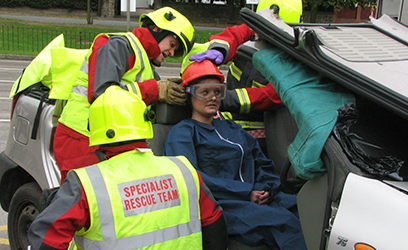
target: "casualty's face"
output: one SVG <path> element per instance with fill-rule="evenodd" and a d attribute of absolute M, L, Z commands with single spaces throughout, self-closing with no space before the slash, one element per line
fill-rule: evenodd
<path fill-rule="evenodd" d="M 162 62 L 164 59 L 165 58 L 170 56 L 170 57 L 174 56 L 175 52 L 179 47 L 180 45 L 179 41 L 176 37 L 176 36 L 171 34 L 167 36 L 158 44 L 161 52 L 161 54 L 153 60 L 154 65 L 159 66 L 160 66 Z"/>
<path fill-rule="evenodd" d="M 202 98 L 198 98 L 193 95 L 191 97 L 191 102 L 192 106 L 193 114 L 199 115 L 203 117 L 210 117 L 214 116 L 217 112 L 220 106 L 221 100 L 217 98 L 223 90 L 222 91 L 223 84 L 217 79 L 206 79 L 196 84 L 198 85 L 195 90 L 196 95 L 199 95 L 203 97 L 208 96 L 207 100 Z"/>

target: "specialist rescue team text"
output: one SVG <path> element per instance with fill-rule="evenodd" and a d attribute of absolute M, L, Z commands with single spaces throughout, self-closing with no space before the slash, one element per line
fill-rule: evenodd
<path fill-rule="evenodd" d="M 161 176 L 149 178 L 118 184 L 118 186 L 122 201 L 125 217 L 148 212 L 180 205 L 179 191 L 173 175 L 170 174 Z"/>

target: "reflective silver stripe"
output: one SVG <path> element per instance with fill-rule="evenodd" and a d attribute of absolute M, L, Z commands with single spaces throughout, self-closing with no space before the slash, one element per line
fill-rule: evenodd
<path fill-rule="evenodd" d="M 85 59 L 82 65 L 80 70 L 86 74 L 88 74 L 88 64 L 86 59 Z"/>
<path fill-rule="evenodd" d="M 264 123 L 262 122 L 249 121 L 237 120 L 233 120 L 238 124 L 242 126 L 240 127 L 247 128 L 251 128 L 264 129 L 265 127 Z"/>
<path fill-rule="evenodd" d="M 68 249 L 66 250 L 74 250 L 76 245 L 75 240 L 76 239 L 72 239 L 71 243 L 70 244 Z"/>
<path fill-rule="evenodd" d="M 72 91 L 72 92 L 80 95 L 83 96 L 87 97 L 88 95 L 88 88 L 81 85 L 77 85 L 79 86 L 75 86 Z"/>
<path fill-rule="evenodd" d="M 128 39 L 132 40 L 133 44 L 135 44 L 135 46 L 137 50 L 139 57 L 139 59 L 141 63 L 141 68 L 139 72 L 136 77 L 136 81 L 139 82 L 142 80 L 141 76 L 141 72 L 144 70 L 145 66 L 141 51 L 139 47 L 138 48 L 137 43 L 130 34 L 127 33 L 126 35 L 128 38 Z"/>
<path fill-rule="evenodd" d="M 225 119 L 228 120 L 232 120 L 233 118 L 232 114 L 229 112 L 220 112 L 221 116 Z"/>
<path fill-rule="evenodd" d="M 237 93 L 240 100 L 241 107 L 240 109 L 240 113 L 249 113 L 250 109 L 250 103 L 249 103 L 247 98 L 246 91 L 243 89 L 237 89 Z"/>
<path fill-rule="evenodd" d="M 105 182 L 103 180 L 103 176 L 97 164 L 85 169 L 88 175 L 91 183 L 95 192 L 99 214 L 102 236 L 104 240 L 100 243 L 102 248 L 98 249 L 115 249 L 114 244 L 116 240 L 116 233 L 114 225 L 114 220 L 113 215 L 112 208 L 109 204 L 109 196 Z M 96 246 L 95 243 L 98 244 L 96 241 L 92 241 L 84 238 L 84 245 L 85 249 L 92 249 Z"/>
<path fill-rule="evenodd" d="M 185 179 L 185 181 L 187 185 L 189 198 L 190 220 L 191 221 L 193 221 L 197 219 L 200 220 L 199 214 L 198 201 L 198 192 L 196 184 L 193 176 L 191 172 L 185 164 L 179 159 L 175 157 L 167 157 L 171 160 L 179 167 Z M 199 226 L 200 228 L 197 232 L 201 231 L 201 223 Z"/>
<path fill-rule="evenodd" d="M 98 190 L 95 195 L 99 212 L 103 241 L 95 241 L 81 237 L 76 237 L 77 244 L 87 249 L 135 249 L 153 245 L 193 234 L 201 231 L 201 221 L 199 216 L 198 197 L 198 190 L 193 175 L 186 165 L 182 161 L 175 157 L 167 157 L 171 160 L 180 168 L 186 182 L 188 191 L 190 215 L 190 221 L 186 223 L 163 229 L 143 234 L 117 239 L 115 231 L 114 218 L 111 206 L 106 204 L 110 204 L 108 191 L 101 172 L 97 164 L 85 169 L 87 173 L 94 190 Z"/>
<path fill-rule="evenodd" d="M 137 95 L 138 95 L 138 90 L 136 88 L 135 84 L 138 84 L 136 83 L 130 83 L 132 84 L 128 84 L 131 86 L 132 90 L 133 93 Z"/>
<path fill-rule="evenodd" d="M 126 86 L 128 84 L 126 82 L 122 81 L 121 80 L 119 84 L 121 85 L 119 86 Z"/>
<path fill-rule="evenodd" d="M 233 62 L 230 66 L 230 71 L 234 78 L 235 78 L 239 81 L 240 81 L 242 73 L 242 72 Z"/>
<path fill-rule="evenodd" d="M 73 88 L 72 92 L 78 94 L 82 96 L 88 97 L 88 88 L 80 85 L 74 87 Z M 82 65 L 80 70 L 86 74 L 88 74 L 88 64 L 86 59 L 85 59 Z"/>

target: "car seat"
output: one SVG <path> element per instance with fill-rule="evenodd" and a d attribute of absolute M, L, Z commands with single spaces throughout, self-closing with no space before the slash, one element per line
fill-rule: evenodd
<path fill-rule="evenodd" d="M 328 218 L 327 212 L 328 202 L 328 185 L 326 174 L 324 177 L 308 182 L 303 186 L 298 195 L 298 207 L 302 228 L 308 249 L 320 249 L 323 232 L 326 227 L 326 222 Z M 296 176 L 293 167 L 289 169 L 289 173 L 285 173 L 284 164 L 289 160 L 287 151 L 288 147 L 294 140 L 298 131 L 297 125 L 288 108 L 283 106 L 278 109 L 272 111 L 268 111 L 264 113 L 265 130 L 268 156 L 268 158 L 273 159 L 275 166 L 275 170 L 284 178 Z"/>
<path fill-rule="evenodd" d="M 284 162 L 288 157 L 287 148 L 293 141 L 298 131 L 298 128 L 295 121 L 287 107 L 283 106 L 273 111 L 268 111 L 264 113 L 265 132 L 266 138 L 267 150 L 267 154 L 268 158 L 273 160 L 275 165 L 275 170 L 280 174 L 283 167 Z"/>
<path fill-rule="evenodd" d="M 173 126 L 184 119 L 189 118 L 189 112 L 187 108 L 182 106 L 172 105 L 164 103 L 157 103 L 153 108 L 156 114 L 156 120 L 153 126 L 153 131 L 154 135 L 153 139 L 147 140 L 148 146 L 153 151 L 154 155 L 159 156 L 163 155 L 163 146 L 167 135 L 172 126 Z"/>

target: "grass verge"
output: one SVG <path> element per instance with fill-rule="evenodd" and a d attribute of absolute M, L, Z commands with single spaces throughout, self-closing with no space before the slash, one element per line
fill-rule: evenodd
<path fill-rule="evenodd" d="M 19 21 L 2 18 L 0 18 L 0 53 L 3 54 L 26 55 L 33 56 L 37 55 L 45 46 L 57 36 L 63 33 L 65 38 L 65 43 L 66 47 L 75 48 L 89 48 L 97 34 L 111 32 L 125 32 L 127 27 L 115 26 L 92 25 L 80 24 L 59 24 L 36 22 Z M 219 33 L 219 31 L 205 30 L 196 30 L 196 42 L 203 43 L 209 40 L 210 36 Z M 170 58 L 166 58 L 165 62 L 181 62 L 181 59 Z"/>

